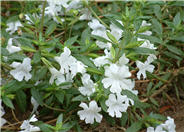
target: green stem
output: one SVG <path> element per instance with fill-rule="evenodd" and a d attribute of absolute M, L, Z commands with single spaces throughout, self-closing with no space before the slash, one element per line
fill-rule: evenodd
<path fill-rule="evenodd" d="M 108 25 L 103 22 L 93 10 L 90 6 L 87 5 L 87 7 L 98 20 L 108 29 L 110 29 Z"/>
<path fill-rule="evenodd" d="M 46 1 L 44 1 L 42 11 L 42 16 L 41 20 L 40 31 L 42 34 L 43 36 L 43 29 L 44 17 L 45 13 Z"/>

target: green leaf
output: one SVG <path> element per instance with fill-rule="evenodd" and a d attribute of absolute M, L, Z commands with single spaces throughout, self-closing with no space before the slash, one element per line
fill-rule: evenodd
<path fill-rule="evenodd" d="M 87 67 L 86 70 L 89 72 L 94 74 L 95 73 L 96 74 L 103 75 L 103 72 L 99 70 L 96 68 Z"/>
<path fill-rule="evenodd" d="M 42 67 L 35 71 L 36 72 L 34 78 L 35 81 L 37 81 L 45 78 L 47 71 L 47 67 L 46 66 L 42 66 Z"/>
<path fill-rule="evenodd" d="M 180 12 L 178 12 L 174 18 L 173 21 L 175 27 L 178 27 L 180 24 L 181 23 Z"/>
<path fill-rule="evenodd" d="M 159 35 L 162 35 L 162 31 L 163 32 L 161 23 L 156 20 L 157 19 L 152 19 L 153 26 L 153 30 Z"/>
<path fill-rule="evenodd" d="M 89 57 L 81 55 L 75 55 L 76 59 L 81 61 L 82 62 L 86 65 L 90 67 L 96 68 L 96 67 L 93 62 L 89 59 Z"/>
<path fill-rule="evenodd" d="M 161 19 L 162 15 L 161 12 L 162 14 L 161 10 L 160 5 L 155 5 L 154 8 L 154 12 L 158 19 Z"/>
<path fill-rule="evenodd" d="M 63 104 L 64 98 L 64 92 L 60 91 L 57 91 L 55 94 L 56 98 L 58 99 L 61 104 Z"/>
<path fill-rule="evenodd" d="M 118 42 L 114 36 L 108 31 L 107 30 L 106 34 L 111 41 L 116 44 L 118 44 Z"/>
<path fill-rule="evenodd" d="M 5 105 L 12 109 L 14 109 L 14 104 L 13 106 L 12 100 L 11 100 L 6 96 L 2 96 L 2 100 Z"/>
<path fill-rule="evenodd" d="M 127 49 L 131 52 L 130 53 L 134 52 L 132 53 L 136 53 L 140 55 L 145 55 L 156 54 L 156 51 L 152 49 L 141 47 L 137 47 L 135 48 Z M 128 55 L 127 54 L 127 56 L 128 56 Z"/>
<path fill-rule="evenodd" d="M 184 51 L 183 51 L 180 49 L 174 46 L 170 45 L 166 45 L 169 51 L 170 51 L 178 55 L 183 56 L 184 56 Z"/>
<path fill-rule="evenodd" d="M 121 119 L 120 117 L 120 122 L 121 126 L 125 126 L 127 121 L 128 121 L 128 113 L 127 112 L 123 112 L 122 115 Z"/>
<path fill-rule="evenodd" d="M 62 124 L 63 120 L 63 114 L 62 113 L 58 116 L 57 120 L 56 125 L 59 124 L 63 125 Z"/>
<path fill-rule="evenodd" d="M 135 132 L 139 131 L 142 127 L 143 123 L 139 121 L 134 123 L 125 131 L 128 132 Z"/>
<path fill-rule="evenodd" d="M 87 100 L 87 98 L 81 95 L 79 95 L 73 98 L 72 99 L 73 102 L 78 101 L 82 102 Z"/>
<path fill-rule="evenodd" d="M 65 40 L 64 46 L 69 46 L 73 44 L 77 41 L 78 36 L 74 36 L 76 37 L 69 38 L 66 42 Z"/>
<path fill-rule="evenodd" d="M 116 54 L 115 49 L 112 47 L 111 46 L 110 52 L 113 59 L 115 58 Z"/>
<path fill-rule="evenodd" d="M 43 106 L 44 102 L 43 104 L 43 99 L 39 91 L 35 88 L 31 88 L 31 94 L 38 103 L 39 105 Z"/>
<path fill-rule="evenodd" d="M 36 52 L 35 54 L 34 52 L 33 61 L 35 64 L 39 63 L 41 59 L 41 55 L 40 52 Z"/>
<path fill-rule="evenodd" d="M 54 127 L 48 124 L 46 124 L 41 121 L 36 121 L 38 122 L 34 122 L 35 125 L 39 127 L 42 132 L 53 132 Z"/>
<path fill-rule="evenodd" d="M 47 37 L 51 34 L 53 33 L 57 26 L 55 22 L 52 22 L 49 26 L 45 33 L 46 38 Z"/>
<path fill-rule="evenodd" d="M 151 97 L 149 98 L 152 103 L 157 106 L 159 106 L 158 102 L 153 98 Z"/>
<path fill-rule="evenodd" d="M 101 106 L 104 111 L 107 112 L 107 108 L 108 109 L 105 103 L 106 100 L 105 97 L 101 96 L 101 98 L 99 100 Z"/>
<path fill-rule="evenodd" d="M 110 41 L 102 37 L 95 35 L 91 35 L 92 38 L 96 39 L 105 43 L 110 42 Z"/>
<path fill-rule="evenodd" d="M 21 49 L 28 52 L 36 52 L 36 50 L 32 48 L 25 46 L 21 46 Z"/>
<path fill-rule="evenodd" d="M 16 92 L 16 101 L 21 111 L 24 112 L 26 111 L 27 104 L 26 95 L 22 90 L 20 90 Z"/>

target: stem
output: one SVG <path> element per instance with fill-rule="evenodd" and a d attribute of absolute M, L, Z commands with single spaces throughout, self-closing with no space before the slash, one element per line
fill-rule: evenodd
<path fill-rule="evenodd" d="M 45 13 L 46 1 L 44 1 L 42 11 L 42 15 L 40 29 L 41 27 L 40 31 L 43 35 L 43 29 L 44 17 Z"/>

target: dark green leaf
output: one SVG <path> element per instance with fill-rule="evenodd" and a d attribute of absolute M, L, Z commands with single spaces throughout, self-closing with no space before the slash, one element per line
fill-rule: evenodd
<path fill-rule="evenodd" d="M 43 104 L 43 99 L 39 91 L 35 88 L 31 88 L 31 94 L 38 103 L 38 105 L 39 103 L 42 107 L 44 103 Z"/>
<path fill-rule="evenodd" d="M 52 22 L 47 29 L 45 33 L 46 38 L 47 37 L 51 34 L 53 33 L 57 26 L 55 22 Z"/>
<path fill-rule="evenodd" d="M 26 95 L 22 90 L 20 90 L 16 92 L 16 101 L 21 111 L 24 112 L 26 111 L 27 104 Z"/>
<path fill-rule="evenodd" d="M 143 123 L 139 121 L 134 123 L 125 131 L 128 132 L 138 132 L 142 127 Z"/>
<path fill-rule="evenodd" d="M 57 91 L 55 94 L 56 98 L 58 99 L 61 104 L 63 104 L 64 98 L 64 92 L 60 91 Z"/>
<path fill-rule="evenodd" d="M 6 96 L 2 96 L 2 100 L 4 104 L 12 109 L 14 109 L 14 104 L 13 106 L 12 100 L 11 100 Z"/>

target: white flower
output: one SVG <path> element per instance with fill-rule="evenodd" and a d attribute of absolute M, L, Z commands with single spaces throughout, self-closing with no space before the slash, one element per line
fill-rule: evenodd
<path fill-rule="evenodd" d="M 34 122 L 38 121 L 38 120 L 35 116 L 34 114 L 29 120 L 24 120 L 24 121 L 20 127 L 21 129 L 22 130 L 18 132 L 35 132 L 40 131 L 40 128 L 36 126 L 34 126 L 29 123 Z"/>
<path fill-rule="evenodd" d="M 119 58 L 119 61 L 117 63 L 118 66 L 122 66 L 128 64 L 129 60 L 130 59 L 126 58 L 125 53 Z"/>
<path fill-rule="evenodd" d="M 149 127 L 147 128 L 147 132 L 165 132 L 167 131 L 163 130 L 162 126 L 160 125 L 156 127 L 154 131 L 154 128 L 153 127 Z"/>
<path fill-rule="evenodd" d="M 114 94 L 110 94 L 108 100 L 104 103 L 109 107 L 107 111 L 108 112 L 110 116 L 114 117 L 115 115 L 117 118 L 121 118 L 122 114 L 121 112 L 126 112 L 128 107 L 130 106 L 130 102 L 129 104 L 130 101 L 133 106 L 134 102 L 131 98 L 130 100 L 126 95 L 121 96 L 123 95 L 117 94 L 117 99 L 116 96 Z"/>
<path fill-rule="evenodd" d="M 73 65 L 73 63 L 76 63 L 76 59 L 72 56 L 71 57 L 71 53 L 70 48 L 69 50 L 66 46 L 64 49 L 64 51 L 65 52 L 61 53 L 62 54 L 58 57 L 53 58 L 59 63 L 61 67 L 61 71 L 64 73 L 68 73 L 71 65 Z"/>
<path fill-rule="evenodd" d="M 142 27 L 147 26 L 151 26 L 151 23 L 148 23 L 144 20 L 143 19 L 141 26 Z M 150 31 L 146 31 L 142 33 L 138 33 L 140 34 L 147 35 L 149 36 L 152 35 L 152 32 Z"/>
<path fill-rule="evenodd" d="M 149 64 L 153 61 L 154 61 L 155 58 L 156 60 L 156 56 L 151 54 L 152 55 L 148 56 L 147 60 L 143 63 L 140 61 L 136 61 L 136 64 L 139 70 L 137 74 L 137 77 L 140 81 L 140 77 L 142 73 L 144 80 L 146 77 L 146 71 L 150 72 L 151 73 L 152 73 L 155 67 L 156 66 Z"/>
<path fill-rule="evenodd" d="M 72 77 L 73 77 L 78 73 L 84 74 L 86 71 L 86 69 L 84 68 L 88 67 L 81 62 L 76 60 L 75 63 L 73 63 L 70 67 Z"/>
<path fill-rule="evenodd" d="M 111 64 L 110 58 L 111 60 L 112 58 L 110 51 L 109 53 L 107 49 L 104 50 L 105 56 L 101 56 L 94 59 L 92 59 L 92 60 L 97 67 L 100 67 L 106 64 Z"/>
<path fill-rule="evenodd" d="M 115 25 L 116 24 L 112 24 L 110 25 L 111 33 L 116 39 L 117 40 L 119 40 L 122 36 L 122 32 L 124 31 Z M 117 21 L 122 25 L 123 25 L 121 21 Z"/>
<path fill-rule="evenodd" d="M 144 43 L 139 47 L 142 47 L 152 49 L 156 49 L 158 48 L 154 47 L 154 44 L 150 44 L 152 43 L 148 40 L 143 39 L 139 38 L 136 40 L 140 41 L 144 41 Z"/>
<path fill-rule="evenodd" d="M 31 64 L 31 59 L 29 58 L 24 58 L 23 62 L 22 63 L 22 64 L 18 62 L 13 62 L 10 66 L 16 69 L 10 71 L 10 73 L 16 80 L 21 81 L 22 81 L 25 76 L 25 80 L 28 81 L 30 78 L 31 80 L 32 75 L 28 72 L 30 72 L 32 67 Z"/>
<path fill-rule="evenodd" d="M 108 38 L 106 34 L 106 30 L 105 26 L 104 26 L 101 24 L 100 23 L 97 19 L 93 19 L 91 20 L 93 21 L 88 23 L 89 27 L 93 30 L 92 33 L 92 35 L 95 35 L 100 36 L 106 38 Z"/>
<path fill-rule="evenodd" d="M 70 48 L 69 50 L 66 46 L 64 49 L 64 52 L 62 53 L 61 54 L 59 57 L 55 57 L 55 60 L 59 63 L 61 68 L 60 71 L 63 73 L 67 73 L 71 72 L 72 78 L 78 73 L 82 73 L 82 74 L 86 72 L 85 66 L 86 67 L 88 66 L 86 66 L 81 62 L 76 60 L 71 54 Z"/>
<path fill-rule="evenodd" d="M 90 75 L 88 74 L 84 74 L 81 79 L 82 79 L 82 82 L 84 86 L 80 87 L 79 86 L 79 90 L 81 93 L 82 94 L 86 96 L 86 95 L 89 96 L 93 93 L 95 92 L 95 85 L 91 79 L 90 80 Z"/>
<path fill-rule="evenodd" d="M 31 96 L 31 104 L 33 105 L 33 109 L 31 113 L 32 114 L 35 112 L 39 113 L 38 112 L 37 110 L 39 105 L 35 99 Z"/>
<path fill-rule="evenodd" d="M 163 125 L 162 123 L 162 127 L 165 129 L 169 132 L 177 132 L 175 130 L 176 126 L 174 122 L 174 119 L 170 118 L 172 117 L 167 117 L 167 119 Z"/>
<path fill-rule="evenodd" d="M 5 113 L 4 108 L 2 106 L 2 100 L 0 98 L 0 127 L 2 127 L 6 122 L 7 121 L 3 118 L 2 117 Z"/>
<path fill-rule="evenodd" d="M 12 45 L 13 41 L 12 43 L 13 39 L 14 38 L 10 38 L 8 41 L 8 44 L 6 48 L 9 52 L 10 54 L 21 51 L 21 48 L 16 46 Z"/>
<path fill-rule="evenodd" d="M 104 88 L 109 88 L 110 86 L 110 91 L 113 93 L 119 93 L 123 90 L 122 89 L 132 90 L 132 86 L 134 86 L 131 84 L 135 82 L 131 81 L 131 79 L 126 79 L 131 76 L 131 72 L 130 74 L 129 69 L 128 67 L 124 65 L 120 67 L 115 64 L 111 64 L 110 66 L 106 66 L 105 69 L 105 73 L 106 79 L 105 77 L 102 81 Z"/>
<path fill-rule="evenodd" d="M 96 121 L 96 122 L 100 123 L 102 119 L 102 115 L 97 112 L 100 112 L 101 110 L 100 106 L 99 108 L 98 106 L 96 102 L 97 101 L 91 101 L 89 104 L 89 108 L 87 104 L 82 102 L 79 106 L 83 108 L 84 110 L 77 111 L 79 112 L 77 113 L 80 117 L 81 120 L 85 120 L 86 124 L 90 123 L 91 124 L 95 123 L 94 122 L 94 118 Z"/>
<path fill-rule="evenodd" d="M 151 26 L 151 23 L 148 23 L 144 20 L 143 20 L 141 25 L 142 27 L 147 26 Z"/>
<path fill-rule="evenodd" d="M 81 1 L 82 0 L 70 0 L 70 2 L 66 10 L 68 11 L 72 9 L 75 9 L 82 8 Z"/>
<path fill-rule="evenodd" d="M 174 122 L 174 119 L 173 119 L 169 117 L 167 117 L 167 121 L 166 119 L 165 123 L 158 125 L 155 129 L 155 131 L 153 127 L 149 127 L 147 128 L 147 132 L 176 132 L 175 127 L 176 129 L 176 126 Z"/>
<path fill-rule="evenodd" d="M 61 70 L 59 71 L 55 68 L 53 67 L 51 68 L 49 68 L 49 69 L 51 73 L 52 74 L 50 79 L 49 82 L 51 85 L 53 83 L 56 78 L 56 82 L 55 80 L 56 84 L 56 85 L 60 85 L 60 84 L 65 82 L 66 81 L 65 78 L 64 74 Z"/>
<path fill-rule="evenodd" d="M 91 20 L 92 18 L 91 12 L 87 9 L 89 8 L 85 8 L 81 10 L 82 15 L 79 17 L 79 20 Z"/>
<path fill-rule="evenodd" d="M 15 22 L 11 22 L 7 23 L 8 28 L 6 28 L 6 32 L 9 32 L 10 30 L 10 34 L 12 34 L 19 29 L 17 28 L 19 27 L 23 27 L 21 23 L 19 22 L 21 21 L 17 21 Z"/>

